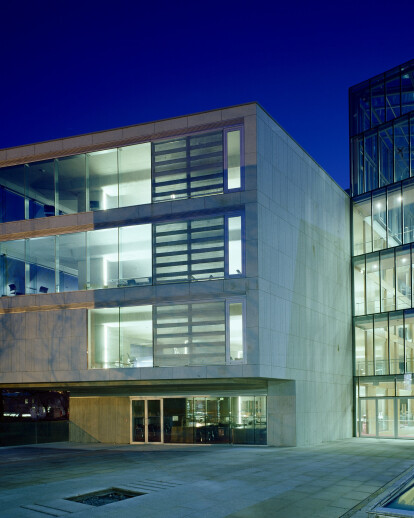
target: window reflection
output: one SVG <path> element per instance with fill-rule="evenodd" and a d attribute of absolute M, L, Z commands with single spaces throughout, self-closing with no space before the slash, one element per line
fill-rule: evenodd
<path fill-rule="evenodd" d="M 25 219 L 25 172 L 26 166 L 20 164 L 19 166 L 0 168 L 0 174 L 1 218 L 1 222 L 17 221 L 18 220 Z"/>
<path fill-rule="evenodd" d="M 12 241 L 0 243 L 1 257 L 2 289 L 2 294 L 12 296 L 25 294 L 25 240 L 15 240 L 17 241 Z"/>
<path fill-rule="evenodd" d="M 56 165 L 58 173 L 58 215 L 71 214 L 86 211 L 86 155 L 82 154 L 67 157 L 59 158 Z"/>
<path fill-rule="evenodd" d="M 63 292 L 81 290 L 87 289 L 88 283 L 88 275 L 86 257 L 86 232 L 67 234 L 56 236 L 57 242 L 57 248 L 59 279 L 58 291 Z"/>
<path fill-rule="evenodd" d="M 36 162 L 28 165 L 26 172 L 26 189 L 29 201 L 29 219 L 46 217 L 55 215 L 55 184 L 54 159 L 41 162 Z"/>
<path fill-rule="evenodd" d="M 218 444 L 222 443 L 249 444 L 266 444 L 267 422 L 266 411 L 266 396 L 232 396 L 166 397 L 162 399 L 161 403 L 163 407 L 163 420 L 162 424 L 164 443 L 203 443 Z M 132 434 L 133 442 L 143 442 L 146 437 L 150 441 L 151 423 L 144 420 L 146 406 L 148 415 L 151 398 L 144 399 L 132 401 Z"/>

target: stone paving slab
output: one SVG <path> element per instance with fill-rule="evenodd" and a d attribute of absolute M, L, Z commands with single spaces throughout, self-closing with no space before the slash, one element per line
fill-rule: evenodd
<path fill-rule="evenodd" d="M 363 439 L 350 439 L 307 448 L 286 448 L 209 445 L 109 445 L 99 444 L 85 445 L 66 443 L 0 448 L 0 516 L 6 518 L 44 518 L 63 515 L 69 518 L 134 518 L 138 516 L 178 518 L 261 518 L 272 517 L 307 518 L 366 517 L 366 508 L 385 486 L 414 467 L 414 441 Z M 99 507 L 69 501 L 65 498 L 113 487 L 145 492 L 146 494 Z"/>

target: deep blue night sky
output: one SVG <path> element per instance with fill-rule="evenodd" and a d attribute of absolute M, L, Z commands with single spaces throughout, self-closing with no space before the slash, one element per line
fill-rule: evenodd
<path fill-rule="evenodd" d="M 348 87 L 414 57 L 413 17 L 414 5 L 412 1 L 387 2 L 375 1 L 356 2 L 314 1 L 235 2 L 231 1 L 183 2 L 166 2 L 34 2 L 30 1 L 4 3 L 1 10 L 0 51 L 0 148 L 101 130 L 253 101 L 259 102 L 327 171 L 344 188 L 349 188 L 348 155 Z"/>

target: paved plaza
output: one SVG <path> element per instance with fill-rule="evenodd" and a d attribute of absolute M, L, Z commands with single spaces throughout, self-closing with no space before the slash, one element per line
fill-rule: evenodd
<path fill-rule="evenodd" d="M 303 518 L 367 517 L 365 511 L 388 487 L 414 467 L 414 442 L 396 440 L 350 439 L 307 448 L 287 448 L 235 446 L 161 445 L 118 445 L 96 444 L 91 445 L 63 443 L 0 448 L 0 517 L 5 518 L 46 518 L 52 516 L 62 516 L 72 518 L 136 518 L 140 517 L 239 518 Z M 110 488 L 117 488 L 145 494 L 99 507 L 67 500 L 71 497 Z"/>

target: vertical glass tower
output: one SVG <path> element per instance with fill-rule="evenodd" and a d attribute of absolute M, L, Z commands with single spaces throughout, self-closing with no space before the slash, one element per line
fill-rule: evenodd
<path fill-rule="evenodd" d="M 414 59 L 351 88 L 349 94 L 350 118 L 350 146 L 352 210 L 352 237 L 354 378 L 355 390 L 355 419 L 356 435 L 363 437 L 414 438 L 414 385 L 412 380 L 414 369 L 414 302 L 413 293 L 414 271 Z"/>

